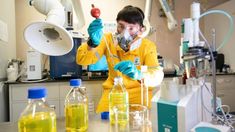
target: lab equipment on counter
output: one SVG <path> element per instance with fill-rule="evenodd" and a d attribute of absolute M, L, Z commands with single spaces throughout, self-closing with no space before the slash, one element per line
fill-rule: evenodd
<path fill-rule="evenodd" d="M 129 104 L 129 122 L 128 120 L 127 124 L 123 125 L 118 124 L 118 115 L 122 114 L 123 113 L 122 111 L 118 111 L 114 113 L 117 118 L 115 119 L 115 123 L 109 126 L 109 132 L 152 132 L 152 125 L 149 125 L 149 122 L 146 122 L 146 118 L 147 114 L 146 113 L 148 112 L 148 108 L 147 107 L 140 104 Z M 122 107 L 122 105 L 118 106 L 117 104 L 117 107 Z"/>
<path fill-rule="evenodd" d="M 148 111 L 147 107 L 143 105 L 137 104 L 130 104 L 129 107 L 129 128 L 130 132 L 150 132 L 147 130 L 151 130 L 151 126 L 150 128 L 144 126 L 147 126 L 147 124 L 145 124 L 146 114 Z"/>
<path fill-rule="evenodd" d="M 18 74 L 17 69 L 13 67 L 13 65 L 11 65 L 10 67 L 9 65 L 9 69 L 8 67 L 6 71 L 7 71 L 7 81 L 9 82 L 13 82 L 17 80 Z"/>
<path fill-rule="evenodd" d="M 102 112 L 101 115 L 101 119 L 104 120 L 109 120 L 109 112 Z"/>
<path fill-rule="evenodd" d="M 88 73 L 87 74 L 88 79 L 98 79 L 107 78 L 108 76 L 108 70 L 109 72 L 107 60 L 105 55 L 104 55 L 94 64 L 92 64 L 88 65 L 87 70 Z"/>
<path fill-rule="evenodd" d="M 220 125 L 216 125 L 206 122 L 201 122 L 198 124 L 193 128 L 192 128 L 190 132 L 231 132 L 229 127 Z"/>
<path fill-rule="evenodd" d="M 124 126 L 128 125 L 129 119 L 129 98 L 128 93 L 125 88 L 123 84 L 123 79 L 121 77 L 117 77 L 115 78 L 114 79 L 114 85 L 112 89 L 109 94 L 109 114 L 110 124 L 113 125 Z"/>
<path fill-rule="evenodd" d="M 35 87 L 37 88 L 32 88 L 28 89 L 28 104 L 27 106 L 21 114 L 21 115 L 18 121 L 18 131 L 21 132 L 34 132 L 38 131 L 49 132 L 56 132 L 56 115 L 54 110 L 48 106 L 46 99 L 47 91 L 45 88 L 39 87 Z"/>
<path fill-rule="evenodd" d="M 160 97 L 161 99 L 172 102 L 176 102 L 179 101 L 180 97 L 179 99 L 179 94 L 178 89 L 179 91 L 179 86 L 176 82 L 172 81 L 166 81 L 161 84 Z"/>
<path fill-rule="evenodd" d="M 210 122 L 212 119 L 211 113 L 212 109 L 212 103 L 211 105 L 212 96 L 210 95 L 211 87 L 210 83 L 206 83 L 202 87 L 202 83 L 204 83 L 202 79 L 194 79 L 196 80 L 187 81 L 187 83 L 184 88 L 183 86 L 182 88 L 180 84 L 178 88 L 178 93 L 181 93 L 180 98 L 178 101 L 174 99 L 175 100 L 166 100 L 161 98 L 162 94 L 162 92 L 158 92 L 157 94 L 153 96 L 152 101 L 151 117 L 152 121 L 152 125 L 158 127 L 153 131 L 165 132 L 163 131 L 176 132 L 188 132 L 196 125 L 201 121 Z"/>
<path fill-rule="evenodd" d="M 88 104 L 88 111 L 89 115 L 94 115 L 95 113 L 95 105 L 93 100 L 89 99 Z M 84 87 L 83 87 L 84 89 L 86 88 Z"/>
<path fill-rule="evenodd" d="M 215 124 L 222 122 L 222 124 L 229 126 L 232 130 L 234 129 L 230 117 L 227 117 L 225 113 L 222 114 L 222 119 L 221 116 L 217 110 L 217 106 L 216 87 L 216 57 L 217 53 L 228 41 L 232 34 L 234 30 L 234 24 L 232 16 L 227 13 L 227 12 L 220 10 L 210 10 L 200 14 L 200 3 L 194 2 L 191 5 L 191 18 L 183 19 L 182 29 L 183 37 L 181 43 L 181 48 L 182 60 L 179 62 L 183 62 L 187 74 L 187 78 L 198 78 L 203 77 L 205 82 L 208 75 L 208 73 L 213 75 L 212 76 L 212 91 L 210 91 L 211 96 L 213 96 L 212 103 L 213 101 L 213 108 L 211 112 L 211 114 L 213 118 L 212 122 Z M 209 43 L 203 34 L 200 30 L 199 25 L 199 20 L 203 17 L 208 15 L 211 14 L 221 14 L 225 16 L 229 19 L 230 26 L 229 30 L 224 38 L 224 39 L 221 44 L 217 47 L 216 46 L 215 41 L 216 43 L 216 38 L 215 29 L 212 29 L 211 36 L 212 36 L 212 40 L 211 44 Z M 205 87 L 205 83 L 201 83 L 201 87 Z M 206 100 L 202 102 L 202 104 L 212 100 Z M 203 40 L 204 41 L 200 41 L 199 34 Z M 184 45 L 186 44 L 187 46 Z"/>
<path fill-rule="evenodd" d="M 129 132 L 130 127 L 129 122 L 130 121 L 129 118 L 129 112 L 128 112 L 127 112 L 123 109 L 128 109 L 128 111 L 129 111 L 129 104 L 127 108 L 127 105 L 119 104 L 121 105 L 117 105 L 113 106 L 115 107 L 113 111 L 111 116 L 110 115 L 109 131 L 110 132 Z M 111 120 L 111 118 L 112 119 L 112 123 Z M 128 116 L 128 121 L 127 119 Z M 112 118 L 110 117 L 112 116 Z"/>
<path fill-rule="evenodd" d="M 22 65 L 23 61 L 16 59 L 12 59 L 8 60 L 8 63 L 6 71 L 7 71 L 7 81 L 9 82 L 13 82 L 17 80 L 20 76 L 20 72 L 21 72 L 20 66 Z"/>
<path fill-rule="evenodd" d="M 88 99 L 86 94 L 81 86 L 82 84 L 81 79 L 71 79 L 70 82 L 71 89 L 67 95 L 65 101 L 65 113 L 66 127 L 66 131 L 86 131 L 88 128 Z"/>
<path fill-rule="evenodd" d="M 72 78 L 80 78 L 82 75 L 82 66 L 77 64 L 76 61 L 76 56 L 77 50 L 81 44 L 81 38 L 79 38 L 73 37 L 74 46 L 70 52 L 62 56 L 50 56 L 50 77 L 54 79 Z"/>
<path fill-rule="evenodd" d="M 33 49 L 31 49 L 27 51 L 27 80 L 38 80 L 42 79 L 42 70 L 43 72 L 42 63 L 42 54 L 37 51 Z"/>

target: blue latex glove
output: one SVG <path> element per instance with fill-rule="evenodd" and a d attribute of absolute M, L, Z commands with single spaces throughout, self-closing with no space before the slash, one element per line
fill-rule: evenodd
<path fill-rule="evenodd" d="M 140 70 L 138 70 L 134 64 L 132 63 L 134 62 L 128 61 L 122 61 L 120 62 L 114 66 L 114 70 L 118 70 L 122 73 L 126 75 L 134 80 L 140 80 L 142 78 L 142 74 L 141 74 Z"/>
<path fill-rule="evenodd" d="M 88 30 L 88 32 L 89 36 L 92 41 L 93 44 L 98 45 L 100 44 L 101 39 L 103 35 L 103 30 L 102 32 L 103 27 L 103 23 L 101 19 L 96 19 L 91 22 L 93 23 L 90 23 L 90 24 L 87 30 Z"/>

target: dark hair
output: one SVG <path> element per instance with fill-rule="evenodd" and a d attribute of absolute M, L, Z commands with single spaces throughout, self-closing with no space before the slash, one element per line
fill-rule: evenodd
<path fill-rule="evenodd" d="M 138 23 L 140 26 L 144 27 L 143 22 L 145 16 L 144 15 L 143 11 L 138 7 L 134 7 L 130 5 L 127 5 L 129 6 L 125 6 L 121 11 L 120 10 L 117 16 L 116 21 L 122 20 L 129 23 L 134 24 Z"/>

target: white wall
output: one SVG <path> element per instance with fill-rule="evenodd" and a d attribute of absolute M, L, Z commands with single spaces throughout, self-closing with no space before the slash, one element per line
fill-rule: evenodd
<path fill-rule="evenodd" d="M 17 57 L 21 59 L 26 61 L 26 53 L 29 48 L 29 47 L 25 40 L 24 39 L 23 34 L 25 27 L 31 23 L 32 22 L 39 21 L 43 21 L 46 17 L 38 12 L 34 7 L 30 6 L 29 5 L 28 0 L 15 0 L 16 7 L 16 43 L 17 47 L 16 52 Z M 89 24 L 94 18 L 91 17 L 90 12 L 91 8 L 91 4 L 95 4 L 95 6 L 100 8 L 101 10 L 101 18 L 105 21 L 115 21 L 117 12 L 121 9 L 126 5 L 127 5 L 135 3 L 134 5 L 144 8 L 144 6 L 143 6 L 145 2 L 144 0 L 130 0 L 126 1 L 114 0 L 102 0 L 102 2 L 95 0 L 81 0 L 82 8 L 84 12 L 85 20 L 86 24 L 83 28 L 78 31 L 80 31 L 85 34 L 87 34 L 87 28 Z M 76 21 L 78 21 L 79 20 L 74 20 L 75 23 L 74 26 L 77 31 Z M 48 63 L 46 63 L 46 68 L 49 68 Z M 45 60 L 46 56 L 43 56 L 43 60 Z M 75 14 L 74 17 L 76 18 Z M 106 8 L 109 7 L 111 8 Z"/>
<path fill-rule="evenodd" d="M 0 40 L 0 79 L 6 78 L 6 74 L 7 62 L 8 59 L 11 59 L 16 57 L 16 45 L 15 28 L 15 1 L 13 0 L 0 0 L 0 20 L 7 24 L 8 30 L 8 42 L 5 42 Z"/>
<path fill-rule="evenodd" d="M 124 1 L 116 0 L 102 0 L 102 2 L 98 0 L 81 0 L 82 8 L 84 13 L 85 19 L 85 23 L 86 23 L 83 29 L 82 30 L 85 34 L 86 32 L 90 22 L 95 19 L 90 15 L 91 5 L 92 4 L 96 5 L 95 6 L 95 7 L 100 8 L 101 12 L 101 16 L 100 16 L 103 21 L 115 21 L 116 23 L 116 16 L 117 14 L 124 6 L 129 5 L 137 6 L 144 10 L 145 0 L 128 0 Z"/>
<path fill-rule="evenodd" d="M 7 61 L 9 59 L 15 58 L 16 56 L 16 47 L 15 28 L 15 1 L 13 0 L 0 0 L 0 20 L 7 24 L 8 32 L 8 41 L 6 42 L 0 40 L 0 123 L 7 120 L 7 105 L 6 100 L 7 96 L 5 90 L 4 92 L 3 83 L 2 81 L 6 79 L 6 75 Z"/>
<path fill-rule="evenodd" d="M 43 15 L 36 11 L 36 9 L 28 4 L 28 0 L 15 0 L 16 6 L 16 29 L 17 49 L 17 57 L 18 57 L 24 60 L 26 59 L 26 52 L 28 48 L 28 44 L 26 42 L 23 37 L 23 32 L 26 26 L 32 22 L 37 21 L 42 21 L 47 17 Z M 125 1 L 115 0 L 102 0 L 102 2 L 97 0 L 81 0 L 82 7 L 83 13 L 84 11 L 85 21 L 86 23 L 84 27 L 78 31 L 81 31 L 86 34 L 87 34 L 87 28 L 89 24 L 94 18 L 91 17 L 90 12 L 91 8 L 91 4 L 93 4 L 97 7 L 101 9 L 101 18 L 105 21 L 115 21 L 117 13 L 117 12 L 125 6 L 130 4 L 135 5 L 144 9 L 144 6 L 145 0 L 129 0 Z M 74 26 L 76 30 L 76 21 L 78 20 L 74 20 L 75 23 Z"/>
<path fill-rule="evenodd" d="M 24 39 L 23 34 L 25 27 L 31 23 L 32 22 L 39 21 L 43 21 L 45 18 L 45 16 L 44 16 L 38 12 L 37 12 L 35 8 L 31 6 L 29 6 L 29 0 L 15 0 L 15 5 L 16 16 L 15 14 L 16 22 L 16 53 L 17 57 L 21 59 L 26 60 L 26 53 L 28 49 L 29 46 L 28 45 Z"/>
<path fill-rule="evenodd" d="M 221 43 L 223 40 L 229 29 L 229 21 L 226 16 L 214 14 L 216 15 L 209 15 L 205 17 L 205 33 L 207 37 L 210 41 L 211 39 L 211 35 L 210 33 L 212 28 L 215 28 L 216 30 L 216 46 L 218 47 Z M 235 54 L 235 34 L 234 32 L 231 38 L 228 42 L 219 52 L 224 54 L 225 56 L 225 63 L 230 65 L 233 70 L 235 70 L 235 58 L 234 60 Z M 231 0 L 221 5 L 215 7 L 212 9 L 218 9 L 223 10 L 229 13 L 233 18 L 235 21 L 235 0 Z"/>

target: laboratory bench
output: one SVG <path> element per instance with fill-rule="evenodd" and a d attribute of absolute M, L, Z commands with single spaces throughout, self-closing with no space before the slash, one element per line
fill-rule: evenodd
<path fill-rule="evenodd" d="M 220 97 L 223 105 L 228 105 L 230 108 L 230 112 L 235 112 L 235 102 L 234 104 L 235 98 L 235 73 L 217 73 L 216 76 L 216 91 L 217 97 Z M 208 82 L 212 82 L 212 78 L 210 75 L 209 79 L 210 81 Z"/>
<path fill-rule="evenodd" d="M 9 121 L 12 122 L 16 122 L 20 115 L 20 114 L 23 110 L 27 104 L 27 91 L 29 87 L 40 86 L 46 87 L 48 91 L 47 102 L 54 108 L 58 118 L 64 117 L 64 102 L 66 94 L 69 92 L 70 88 L 69 84 L 69 80 L 56 80 L 50 79 L 43 82 L 32 83 L 24 82 L 12 82 L 7 83 L 9 92 Z M 222 100 L 222 104 L 231 106 L 230 107 L 230 111 L 235 112 L 235 102 L 234 104 L 235 96 L 235 73 L 230 73 L 232 74 L 217 74 L 216 78 L 217 86 L 217 96 L 221 98 Z M 102 94 L 102 84 L 105 80 L 107 78 L 96 78 L 92 79 L 84 78 L 81 80 L 83 80 L 82 85 L 86 87 L 87 93 L 89 100 L 89 102 L 94 108 L 95 109 Z M 172 80 L 172 76 L 165 76 L 163 81 L 167 81 Z"/>
<path fill-rule="evenodd" d="M 110 126 L 109 124 L 109 120 L 101 120 L 100 115 L 98 114 L 92 114 L 94 115 L 89 115 L 88 132 L 109 132 Z M 0 132 L 17 132 L 18 128 L 18 126 L 17 122 L 12 123 L 8 122 L 9 123 L 0 123 Z M 57 132 L 65 132 L 65 118 L 58 118 L 56 124 L 57 122 Z M 156 132 L 156 129 L 154 124 L 151 131 Z M 149 132 L 151 132 L 150 130 Z"/>
<path fill-rule="evenodd" d="M 11 122 L 15 122 L 19 119 L 20 114 L 26 106 L 28 101 L 27 96 L 28 91 L 27 93 L 28 88 L 40 86 L 41 87 L 46 87 L 48 92 L 47 99 L 47 100 L 51 107 L 53 107 L 55 110 L 57 117 L 64 117 L 64 102 L 66 94 L 70 91 L 69 79 L 56 79 L 58 80 L 52 79 L 46 79 L 48 80 L 37 82 L 29 82 L 31 81 L 25 82 L 17 82 L 19 81 L 13 82 L 7 82 L 9 95 L 9 104 L 8 102 L 9 108 L 9 121 Z M 88 95 L 89 102 L 92 108 L 92 103 L 95 110 L 102 93 L 102 83 L 106 80 L 107 76 L 99 77 L 91 77 L 83 76 L 82 79 L 82 86 L 86 87 L 87 97 Z M 170 77 L 168 76 L 168 78 L 172 78 Z"/>
<path fill-rule="evenodd" d="M 92 115 L 94 116 L 89 116 L 88 132 L 97 132 L 98 129 L 101 132 L 107 132 L 109 128 L 109 124 L 108 120 L 101 120 L 99 115 Z M 0 132 L 17 132 L 18 128 L 18 126 L 17 122 L 13 122 L 15 123 L 0 123 Z M 58 118 L 56 124 L 57 122 L 57 132 L 65 132 L 65 119 L 63 118 Z"/>
<path fill-rule="evenodd" d="M 62 82 L 69 82 L 70 80 L 70 78 L 62 78 L 54 79 L 49 77 L 41 80 L 39 80 L 25 81 L 21 81 L 7 82 L 6 80 L 5 84 L 26 84 L 41 83 L 47 83 Z M 90 77 L 86 76 L 82 76 L 79 78 L 83 81 L 104 81 L 109 77 L 107 76 L 94 76 Z"/>
<path fill-rule="evenodd" d="M 11 122 L 15 122 L 17 121 L 19 117 L 21 112 L 23 111 L 26 106 L 28 102 L 27 95 L 28 88 L 33 87 L 43 87 L 47 88 L 48 94 L 46 98 L 47 98 L 47 102 L 49 103 L 50 107 L 54 108 L 57 116 L 58 118 L 63 117 L 64 117 L 64 101 L 67 94 L 71 88 L 70 87 L 69 80 L 46 80 L 48 81 L 40 82 L 33 82 L 35 83 L 29 82 L 20 82 L 8 83 L 9 97 L 9 121 Z M 92 108 L 94 111 L 102 94 L 102 83 L 104 82 L 104 78 L 100 80 L 83 80 L 82 82 L 82 86 L 86 87 L 86 91 L 89 101 L 89 107 L 94 107 Z"/>

